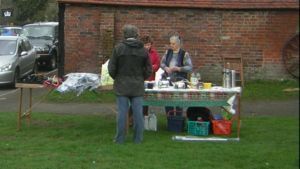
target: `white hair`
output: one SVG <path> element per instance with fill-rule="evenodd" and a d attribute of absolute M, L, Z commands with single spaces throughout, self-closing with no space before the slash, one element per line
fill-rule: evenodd
<path fill-rule="evenodd" d="M 175 35 L 174 35 L 170 37 L 170 41 L 175 41 L 175 43 L 179 46 L 181 46 L 181 41 L 179 36 Z"/>

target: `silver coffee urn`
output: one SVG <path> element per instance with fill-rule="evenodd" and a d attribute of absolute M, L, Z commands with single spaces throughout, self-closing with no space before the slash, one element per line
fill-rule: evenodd
<path fill-rule="evenodd" d="M 223 70 L 223 87 L 226 88 L 231 88 L 236 86 L 236 75 L 235 77 L 236 73 L 235 70 L 232 70 L 225 68 Z"/>

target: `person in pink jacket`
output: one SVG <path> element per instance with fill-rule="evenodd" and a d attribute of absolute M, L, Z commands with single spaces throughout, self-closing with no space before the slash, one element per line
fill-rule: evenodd
<path fill-rule="evenodd" d="M 151 37 L 149 36 L 143 36 L 141 39 L 141 40 L 144 44 L 144 47 L 148 50 L 150 59 L 152 64 L 152 72 L 151 76 L 146 80 L 150 81 L 154 81 L 155 79 L 155 74 L 158 70 L 160 67 L 160 58 L 157 52 L 154 48 L 153 45 L 153 41 Z"/>
<path fill-rule="evenodd" d="M 147 35 L 142 37 L 141 36 L 141 40 L 144 44 L 144 48 L 148 50 L 148 52 L 152 66 L 152 72 L 151 76 L 146 80 L 148 81 L 154 81 L 155 79 L 155 74 L 158 70 L 160 67 L 160 58 L 157 52 L 154 48 L 153 45 L 153 41 L 151 37 Z M 148 114 L 148 106 L 144 106 L 143 108 L 143 112 L 144 116 L 147 116 Z"/>

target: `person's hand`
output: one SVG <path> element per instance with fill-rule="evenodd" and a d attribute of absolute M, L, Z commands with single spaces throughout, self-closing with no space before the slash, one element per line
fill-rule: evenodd
<path fill-rule="evenodd" d="M 181 70 L 180 67 L 175 66 L 171 68 L 172 72 L 177 72 L 175 71 L 179 72 Z"/>
<path fill-rule="evenodd" d="M 165 71 L 169 74 L 172 73 L 172 69 L 168 67 L 165 67 Z"/>

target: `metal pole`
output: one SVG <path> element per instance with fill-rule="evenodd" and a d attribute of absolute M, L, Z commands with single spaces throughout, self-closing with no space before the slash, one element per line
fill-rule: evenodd
<path fill-rule="evenodd" d="M 58 17 L 59 23 L 59 38 L 58 36 L 59 42 L 59 51 L 58 68 L 58 76 L 61 77 L 64 75 L 64 60 L 65 56 L 64 41 L 64 18 L 65 8 L 65 4 L 61 3 L 57 4 L 59 5 Z"/>
<path fill-rule="evenodd" d="M 240 117 L 241 119 L 241 111 L 240 113 L 241 109 L 241 102 L 240 104 L 241 101 L 240 94 L 237 94 L 237 98 L 236 98 L 238 102 L 237 111 L 238 115 L 238 119 L 237 123 L 238 121 L 237 128 L 237 137 L 240 138 L 240 133 L 241 121 Z"/>

